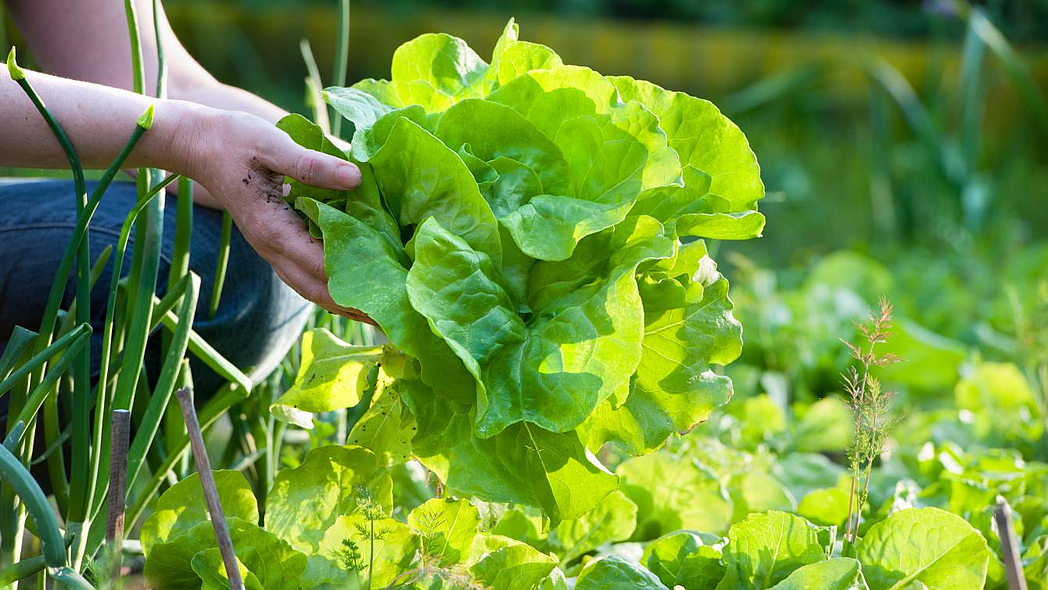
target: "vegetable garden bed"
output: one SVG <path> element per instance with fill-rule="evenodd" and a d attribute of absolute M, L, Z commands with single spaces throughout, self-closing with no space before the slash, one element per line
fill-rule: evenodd
<path fill-rule="evenodd" d="M 77 450 L 71 489 L 55 501 L 61 521 L 26 470 L 34 452 L 24 430 L 82 349 L 90 331 L 54 309 L 40 337 L 25 332 L 0 362 L 0 381 L 18 408 L 2 452 L 5 585 L 41 572 L 72 588 L 113 587 L 111 554 L 100 525 L 111 431 L 102 420 L 88 424 L 95 392 L 98 409 L 130 410 L 136 392 L 146 399 L 130 449 L 128 521 L 141 543 L 146 583 L 160 590 L 230 588 L 228 558 L 249 590 L 492 588 L 496 590 L 968 589 L 1008 587 L 1008 573 L 1021 571 L 1028 588 L 1048 587 L 1048 464 L 1043 463 L 1043 412 L 1028 380 L 1013 365 L 982 363 L 958 384 L 953 405 L 897 418 L 876 376 L 899 355 L 949 351 L 921 342 L 920 330 L 904 322 L 891 340 L 892 309 L 887 301 L 846 348 L 856 366 L 842 385 L 849 396 L 786 406 L 773 379 L 760 384 L 773 395 L 751 396 L 727 407 L 734 384 L 724 368 L 741 356 L 743 330 L 713 254 L 716 241 L 758 238 L 766 223 L 756 204 L 765 194 L 758 163 L 743 133 L 710 102 L 638 80 L 565 64 L 551 48 L 522 40 L 511 19 L 486 61 L 455 36 L 428 33 L 402 45 L 393 56 L 391 78 L 322 89 L 315 73 L 310 81 L 317 122 L 292 114 L 277 125 L 300 144 L 356 163 L 364 179 L 356 191 L 323 190 L 291 181 L 287 199 L 323 246 L 333 301 L 366 313 L 389 342 L 378 343 L 372 328 L 319 314 L 279 372 L 248 395 L 251 382 L 190 332 L 200 281 L 186 272 L 162 300 L 114 284 L 106 335 L 112 338 L 117 297 L 131 310 L 123 338 L 107 340 L 102 380 L 94 393 L 82 372 L 73 384 L 84 412 L 72 435 L 89 446 Z M 197 475 L 182 458 L 189 443 L 177 421 L 159 426 L 176 384 L 188 384 L 186 351 L 207 358 L 231 383 L 199 411 L 205 429 L 223 417 L 233 432 L 213 478 L 236 558 L 223 554 Z M 170 334 L 164 368 L 152 392 L 137 377 L 146 334 L 163 318 Z M 143 171 L 141 207 L 128 220 L 143 211 L 142 248 L 148 247 L 160 177 Z M 15 495 L 30 511 L 43 556 L 23 558 L 9 539 L 27 519 Z M 325 102 L 344 120 L 348 152 L 331 136 Z M 935 430 L 935 412 L 958 419 L 948 437 Z M 141 118 L 127 150 L 150 128 L 151 111 Z M 83 288 L 92 276 L 83 257 L 75 275 Z M 124 363 L 107 386 L 111 353 Z M 147 259 L 132 277 L 151 274 Z M 820 290 L 797 293 L 805 302 Z"/>

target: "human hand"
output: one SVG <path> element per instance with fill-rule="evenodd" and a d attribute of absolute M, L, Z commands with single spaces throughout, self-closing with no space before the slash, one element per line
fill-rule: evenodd
<path fill-rule="evenodd" d="M 282 198 L 285 175 L 312 186 L 340 190 L 352 189 L 360 185 L 360 171 L 355 165 L 337 158 L 301 147 L 288 136 L 264 120 L 249 114 L 211 111 L 203 117 L 187 117 L 183 138 L 187 173 L 204 187 L 221 208 L 227 211 L 251 246 L 270 263 L 279 277 L 301 295 L 328 311 L 356 320 L 375 323 L 359 310 L 338 306 L 329 295 L 324 265 L 322 244 L 311 236 L 306 225 Z"/>

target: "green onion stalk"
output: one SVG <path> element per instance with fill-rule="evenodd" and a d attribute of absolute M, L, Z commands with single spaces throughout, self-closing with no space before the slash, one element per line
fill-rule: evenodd
<path fill-rule="evenodd" d="M 102 478 L 109 470 L 110 423 L 103 418 L 116 409 L 131 409 L 138 384 L 148 338 L 152 309 L 152 298 L 157 286 L 162 240 L 164 198 L 161 190 L 150 196 L 152 180 L 161 178 L 161 172 L 143 168 L 138 170 L 136 178 L 139 205 L 144 205 L 144 213 L 133 212 L 143 220 L 135 226 L 135 240 L 128 284 L 128 303 L 125 316 L 125 339 L 119 373 L 111 401 L 107 384 L 100 380 L 96 393 L 96 425 L 94 433 L 95 452 L 90 454 L 90 469 L 85 469 L 82 492 L 68 514 L 68 528 L 75 540 L 72 550 L 74 567 L 80 568 L 85 553 L 90 525 L 87 517 L 94 512 L 104 495 L 108 482 Z M 145 95 L 145 76 L 136 9 L 133 0 L 125 0 L 124 5 L 131 50 L 133 81 L 133 91 Z M 166 75 L 162 46 L 158 35 L 158 56 L 160 67 L 157 84 L 158 98 L 162 96 Z M 115 305 L 111 294 L 106 316 Z M 105 376 L 108 372 L 108 365 L 99 374 Z M 111 354 L 103 344 L 103 355 Z M 158 21 L 154 17 L 154 29 Z"/>
<path fill-rule="evenodd" d="M 73 262 L 77 260 L 77 306 L 74 313 L 80 325 L 87 324 L 90 317 L 90 292 L 92 271 L 87 236 L 89 224 L 102 196 L 130 153 L 133 146 L 152 122 L 152 106 L 141 118 L 132 139 L 99 181 L 89 198 L 83 175 L 83 169 L 78 156 L 62 126 L 49 111 L 26 74 L 17 64 L 15 52 L 13 48 L 8 58 L 8 70 L 12 78 L 23 90 L 45 120 L 62 147 L 72 170 L 77 197 L 77 224 L 63 254 L 45 306 L 35 350 L 40 352 L 48 348 L 54 335 L 61 299 L 73 267 Z M 72 427 L 73 449 L 73 484 L 68 514 L 74 515 L 85 497 L 82 493 L 83 486 L 90 476 L 90 356 L 89 347 L 83 347 L 70 362 L 75 361 L 73 386 L 74 414 Z M 32 416 L 28 416 L 29 432 L 22 450 L 23 459 L 27 461 L 32 448 L 33 425 L 40 405 L 33 396 L 57 395 L 57 390 L 45 391 L 38 386 L 47 383 L 56 385 L 61 372 L 54 370 L 54 377 L 47 375 L 46 361 L 35 367 L 29 383 L 37 385 L 28 399 L 23 400 L 12 395 L 9 413 L 25 416 L 28 408 L 33 408 Z M 12 561 L 17 559 L 20 547 L 16 544 L 4 548 Z M 64 470 L 56 482 L 60 491 L 65 487 Z M 20 530 L 25 517 L 23 512 L 16 519 L 16 529 Z M 65 500 L 66 494 L 59 492 L 59 501 Z"/>

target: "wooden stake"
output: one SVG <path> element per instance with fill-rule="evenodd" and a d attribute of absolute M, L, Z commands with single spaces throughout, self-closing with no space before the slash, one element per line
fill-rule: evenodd
<path fill-rule="evenodd" d="M 1008 585 L 1010 590 L 1027 590 L 1027 587 L 1020 554 L 1011 515 L 1010 507 L 1005 498 L 999 496 L 994 515 L 1001 543 L 1001 553 L 1007 577 Z"/>
<path fill-rule="evenodd" d="M 237 563 L 232 542 L 218 494 L 190 389 L 185 387 L 175 393 L 182 410 L 208 510 L 211 518 L 217 541 L 225 566 L 231 590 L 246 590 Z"/>
<path fill-rule="evenodd" d="M 112 411 L 111 457 L 109 475 L 109 490 L 106 527 L 106 538 L 112 564 L 112 576 L 118 578 L 121 572 L 121 554 L 124 532 L 126 501 L 126 483 L 128 464 L 128 452 L 130 437 L 131 411 L 121 409 Z"/>

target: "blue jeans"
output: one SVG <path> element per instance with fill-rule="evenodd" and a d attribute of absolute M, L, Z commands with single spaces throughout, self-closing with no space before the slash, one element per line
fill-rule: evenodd
<path fill-rule="evenodd" d="M 194 330 L 257 383 L 273 370 L 298 338 L 313 307 L 280 281 L 268 263 L 258 256 L 234 227 L 229 262 L 220 305 L 213 318 L 208 310 L 221 234 L 221 213 L 196 206 L 194 213 L 190 267 L 203 280 Z M 58 264 L 76 223 L 75 191 L 71 180 L 0 180 L 0 350 L 16 325 L 37 331 Z M 114 183 L 104 196 L 91 222 L 89 234 L 92 263 L 107 245 L 115 246 L 125 217 L 137 200 L 134 183 Z M 96 374 L 106 305 L 113 266 L 111 259 L 91 293 L 91 312 L 93 328 L 92 357 Z M 165 205 L 163 241 L 158 287 L 161 295 L 165 290 L 174 244 L 176 209 L 174 197 Z M 190 354 L 197 398 L 209 396 L 225 381 Z M 144 368 L 153 380 L 159 371 L 158 333 L 152 334 Z M 75 276 L 67 285 L 63 305 L 67 306 L 75 294 Z M 131 261 L 130 245 L 121 272 L 128 274 Z"/>

